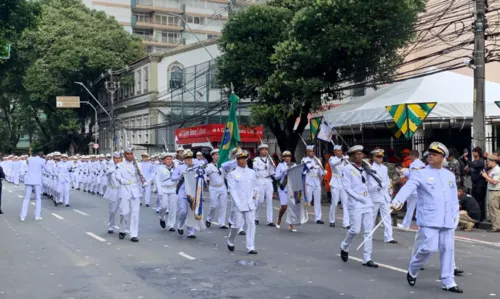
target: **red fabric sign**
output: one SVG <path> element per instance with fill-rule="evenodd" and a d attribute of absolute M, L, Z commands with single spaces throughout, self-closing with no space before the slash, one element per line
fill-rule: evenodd
<path fill-rule="evenodd" d="M 204 125 L 191 127 L 187 128 L 180 128 L 175 130 L 175 135 L 178 139 L 178 144 L 188 144 L 206 142 L 208 141 L 213 142 L 221 142 L 225 126 L 224 124 L 210 124 Z M 253 127 L 241 125 L 239 125 L 239 130 L 241 142 L 248 143 L 260 143 L 260 139 L 263 138 L 263 126 L 257 126 Z"/>

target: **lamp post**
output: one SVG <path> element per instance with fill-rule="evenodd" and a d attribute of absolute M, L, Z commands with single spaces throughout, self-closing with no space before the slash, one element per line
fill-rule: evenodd
<path fill-rule="evenodd" d="M 97 144 L 98 144 L 97 135 L 99 129 L 99 125 L 97 109 L 91 103 L 87 101 L 80 101 L 80 103 L 88 104 L 88 105 L 92 107 L 95 112 L 95 120 L 96 124 L 95 126 L 94 143 Z M 97 150 L 98 149 L 94 148 L 94 153 L 97 154 Z"/>

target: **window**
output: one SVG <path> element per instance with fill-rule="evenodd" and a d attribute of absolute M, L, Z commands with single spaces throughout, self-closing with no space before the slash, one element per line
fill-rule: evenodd
<path fill-rule="evenodd" d="M 193 24 L 204 24 L 205 22 L 206 17 L 205 19 L 205 17 L 193 16 L 188 16 L 187 18 L 187 22 Z"/>
<path fill-rule="evenodd" d="M 139 70 L 136 72 L 137 76 L 137 80 L 136 78 L 137 86 L 137 95 L 141 94 L 141 89 L 142 79 L 141 70 Z"/>
<path fill-rule="evenodd" d="M 183 71 L 181 67 L 177 65 L 175 65 L 171 67 L 170 72 L 170 88 L 173 89 L 178 89 L 182 87 L 183 81 Z"/>
<path fill-rule="evenodd" d="M 217 37 L 217 35 L 212 34 L 208 34 L 207 37 L 207 39 L 212 39 Z"/>
<path fill-rule="evenodd" d="M 135 15 L 137 23 L 138 22 L 152 23 L 151 22 L 152 20 L 150 15 L 148 14 L 150 13 L 136 13 Z"/>
<path fill-rule="evenodd" d="M 135 83 L 136 82 L 132 81 L 130 87 L 130 95 L 131 97 L 134 96 L 135 92 Z"/>
<path fill-rule="evenodd" d="M 148 82 L 149 81 L 148 74 L 149 76 L 148 71 L 148 67 L 145 67 L 143 73 L 144 71 L 144 93 L 148 92 L 148 85 L 149 87 Z"/>
<path fill-rule="evenodd" d="M 125 99 L 128 98 L 129 91 L 129 87 L 126 85 L 124 85 L 124 97 Z"/>

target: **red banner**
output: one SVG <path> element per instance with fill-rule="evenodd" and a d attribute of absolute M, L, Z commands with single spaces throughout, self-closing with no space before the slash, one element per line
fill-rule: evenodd
<path fill-rule="evenodd" d="M 186 128 L 180 128 L 175 130 L 175 135 L 178 140 L 178 144 L 188 144 L 206 142 L 208 141 L 213 142 L 221 142 L 225 126 L 224 124 L 207 124 L 209 125 L 204 125 Z M 246 143 L 260 143 L 260 139 L 263 138 L 263 126 L 257 126 L 253 127 L 241 125 L 239 125 L 239 130 L 241 142 Z"/>

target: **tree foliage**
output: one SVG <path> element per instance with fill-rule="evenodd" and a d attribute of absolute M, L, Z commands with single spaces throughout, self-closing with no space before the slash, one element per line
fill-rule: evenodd
<path fill-rule="evenodd" d="M 13 91 L 17 95 L 24 94 L 20 106 L 35 111 L 43 111 L 47 116 L 46 120 L 37 117 L 37 113 L 33 113 L 33 121 L 38 125 L 41 141 L 46 150 L 55 150 L 66 151 L 71 145 L 83 151 L 92 138 L 83 130 L 84 118 L 94 113 L 83 105 L 80 110 L 56 109 L 56 97 L 78 95 L 83 100 L 88 99 L 88 94 L 73 82 L 77 81 L 88 83 L 94 80 L 109 69 L 121 68 L 145 55 L 143 45 L 139 39 L 126 32 L 118 22 L 104 13 L 88 9 L 78 0 L 42 0 L 38 2 L 39 12 L 34 20 L 35 25 L 25 30 L 16 45 L 15 53 L 18 57 L 22 69 L 15 71 L 23 77 Z M 14 66 L 7 71 L 12 72 Z M 13 96 L 8 99 L 12 102 Z"/>
<path fill-rule="evenodd" d="M 273 0 L 269 4 L 254 7 L 238 13 L 226 23 L 219 46 L 224 54 L 219 61 L 219 78 L 226 86 L 233 82 L 236 93 L 253 101 L 252 115 L 255 120 L 268 126 L 276 137 L 281 150 L 294 150 L 299 139 L 297 134 L 302 134 L 308 123 L 308 115 L 319 108 L 324 101 L 339 99 L 342 95 L 341 88 L 346 85 L 376 78 L 389 78 L 401 61 L 400 50 L 412 41 L 417 16 L 424 8 L 426 0 L 357 0 L 353 1 L 331 0 Z"/>

